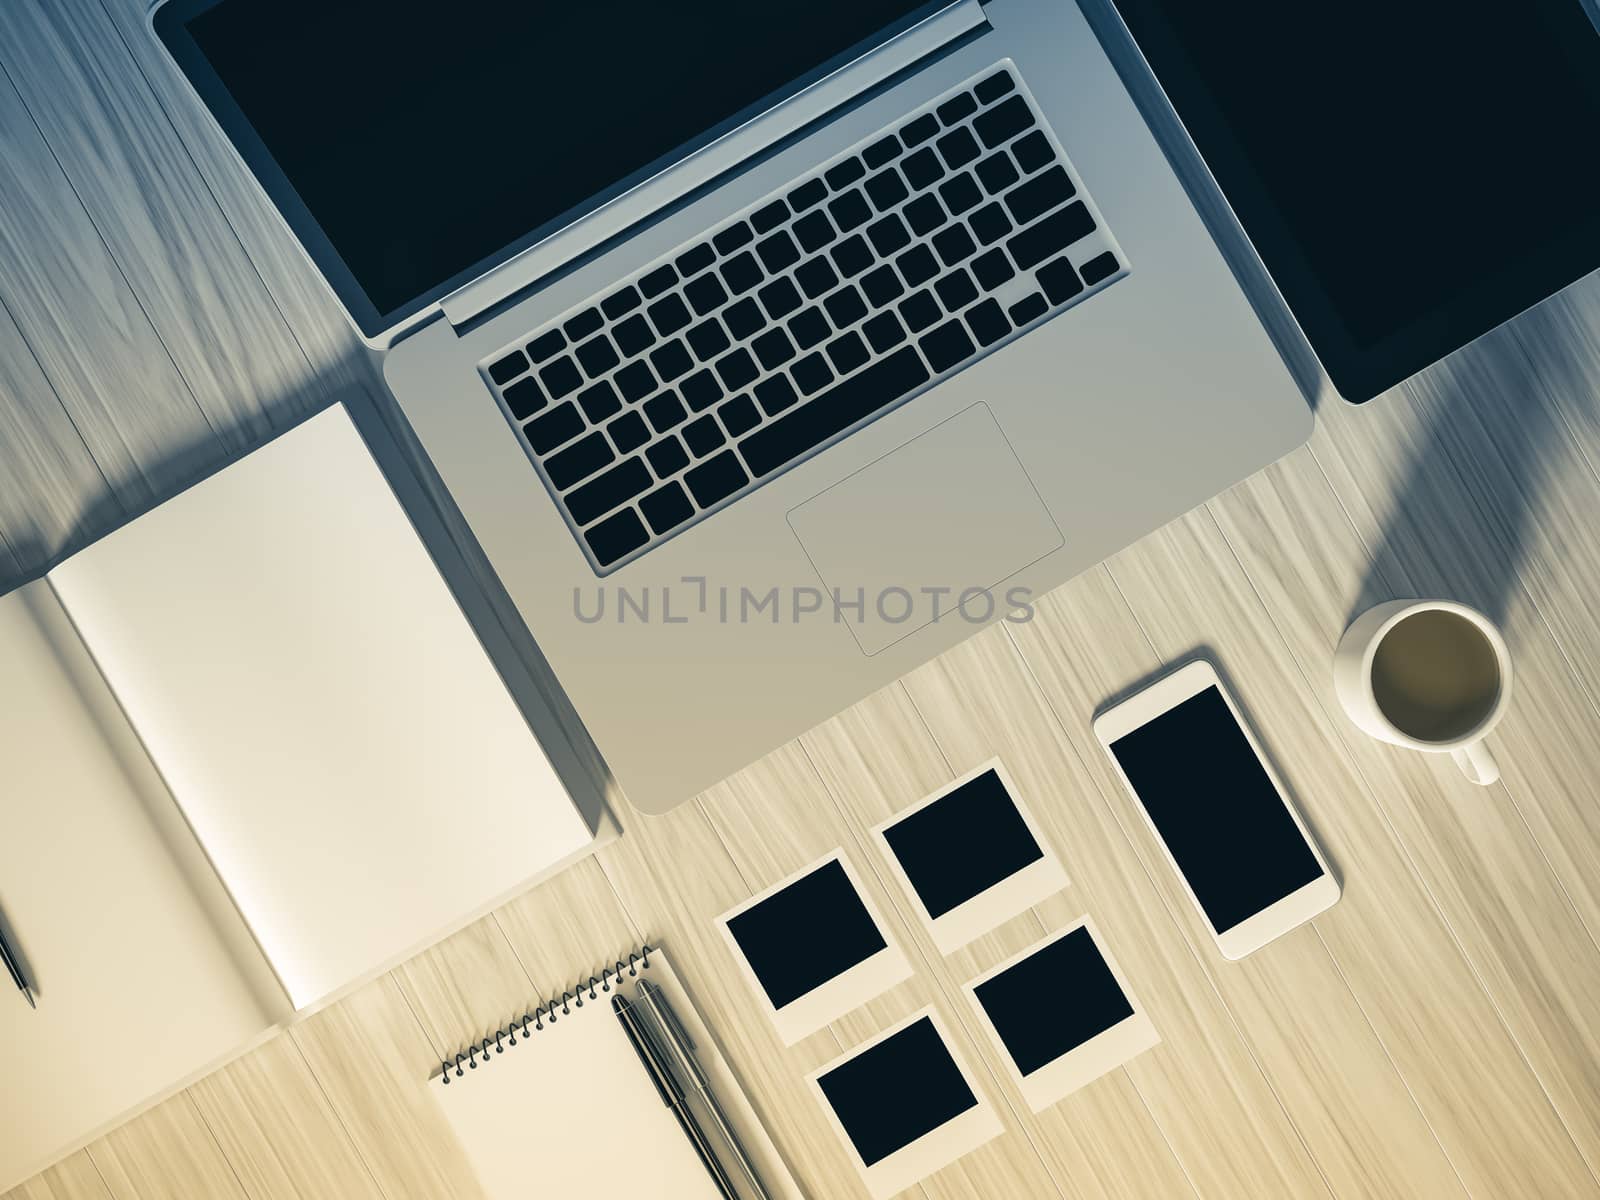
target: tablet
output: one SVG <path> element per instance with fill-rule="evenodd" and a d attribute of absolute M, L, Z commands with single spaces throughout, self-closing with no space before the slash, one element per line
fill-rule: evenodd
<path fill-rule="evenodd" d="M 1199 5 L 1191 0 L 1112 0 L 1124 22 L 1333 382 L 1346 400 L 1365 401 L 1600 266 L 1600 158 L 1593 149 L 1600 126 L 1600 35 L 1585 0 L 1521 0 L 1517 4 L 1359 0 L 1314 7 L 1261 0 Z"/>

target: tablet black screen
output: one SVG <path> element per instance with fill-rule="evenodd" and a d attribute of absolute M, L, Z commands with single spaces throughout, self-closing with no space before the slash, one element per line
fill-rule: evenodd
<path fill-rule="evenodd" d="M 1456 0 L 1358 1 L 1314 8 L 1265 0 L 1196 5 L 1189 0 L 1113 0 L 1336 385 L 1351 399 L 1364 399 L 1600 265 L 1599 171 L 1594 147 L 1600 135 L 1600 37 L 1581 0 L 1523 0 L 1515 4 L 1460 3 Z"/>

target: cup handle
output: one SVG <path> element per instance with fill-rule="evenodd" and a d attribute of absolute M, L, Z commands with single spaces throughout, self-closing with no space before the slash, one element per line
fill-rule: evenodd
<path fill-rule="evenodd" d="M 1453 760 L 1470 781 L 1479 785 L 1492 785 L 1500 779 L 1500 770 L 1494 757 L 1481 740 L 1450 752 Z"/>

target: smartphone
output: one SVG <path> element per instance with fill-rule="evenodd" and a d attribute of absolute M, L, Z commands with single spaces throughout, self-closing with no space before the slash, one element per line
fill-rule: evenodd
<path fill-rule="evenodd" d="M 1183 882 L 1189 897 L 1212 929 L 1223 957 L 1238 960 L 1333 905 L 1341 895 L 1339 884 L 1210 662 L 1195 661 L 1169 674 L 1095 718 L 1094 731 Z"/>

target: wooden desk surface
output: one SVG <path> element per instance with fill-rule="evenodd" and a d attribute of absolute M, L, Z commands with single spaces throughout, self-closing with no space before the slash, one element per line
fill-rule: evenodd
<path fill-rule="evenodd" d="M 473 1197 L 474 1186 L 418 1085 L 441 1053 L 569 982 L 574 968 L 648 938 L 665 940 L 795 1172 L 819 1198 L 864 1195 L 803 1085 L 804 1072 L 919 1006 L 936 1003 L 993 1090 L 1009 1132 L 920 1187 L 926 1197 L 1568 1197 L 1600 1192 L 1600 646 L 1600 278 L 1593 277 L 1361 410 L 1324 400 L 1311 444 L 1057 591 L 1031 624 L 993 628 L 659 820 L 624 812 L 628 834 L 604 851 L 21 1186 L 12 1198 Z M 157 50 L 137 0 L 3 0 L 0 30 L 0 591 L 352 387 L 379 388 L 373 364 Z M 1345 879 L 1342 903 L 1240 965 L 1221 960 L 1088 735 L 1093 708 L 1196 647 L 1220 661 Z M 1505 779 L 1488 790 L 1466 784 L 1451 765 L 1370 742 L 1345 722 L 1330 696 L 1328 656 L 1349 615 L 1382 598 L 1451 595 L 1495 613 L 1507 627 L 1518 670 L 1512 710 L 1494 741 Z M 877 870 L 864 829 L 993 754 L 1003 755 L 1073 877 L 1071 888 L 953 957 L 940 957 Z M 848 850 L 918 964 L 913 981 L 788 1051 L 757 1014 L 710 922 L 714 915 L 838 844 Z M 1164 1036 L 1160 1046 L 1039 1117 L 1012 1093 L 962 1003 L 960 983 L 1086 910 L 1094 915 Z M 596 1164 L 598 1192 L 627 1165 Z"/>

